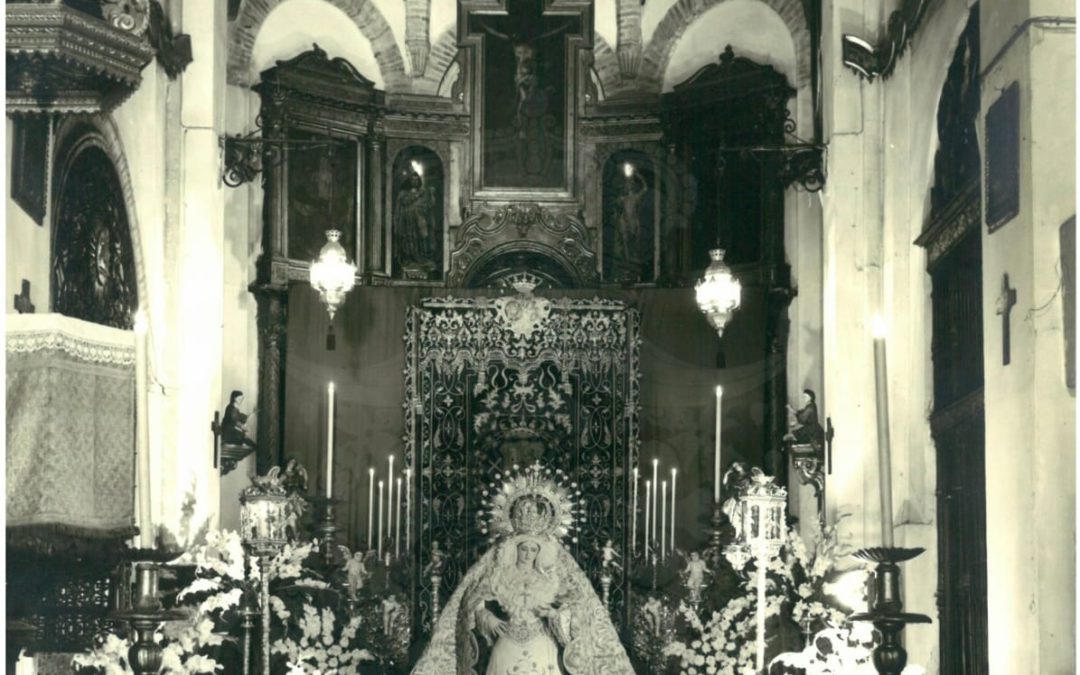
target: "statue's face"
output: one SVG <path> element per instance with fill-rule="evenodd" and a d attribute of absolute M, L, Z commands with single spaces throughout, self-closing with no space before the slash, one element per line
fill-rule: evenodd
<path fill-rule="evenodd" d="M 803 392 L 802 397 L 802 402 L 803 408 L 811 403 L 811 398 L 809 394 Z"/>
<path fill-rule="evenodd" d="M 517 548 L 517 562 L 524 565 L 533 563 L 537 558 L 540 548 L 539 544 L 529 541 L 524 541 L 519 544 Z"/>
<path fill-rule="evenodd" d="M 692 552 L 690 556 L 691 560 L 695 561 L 699 559 L 699 554 L 696 552 Z"/>

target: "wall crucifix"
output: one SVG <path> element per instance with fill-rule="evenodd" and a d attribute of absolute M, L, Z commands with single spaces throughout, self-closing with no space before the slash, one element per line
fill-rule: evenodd
<path fill-rule="evenodd" d="M 471 49 L 474 142 L 473 165 L 474 184 L 484 193 L 547 193 L 551 196 L 571 196 L 573 182 L 574 114 L 578 90 L 578 53 L 581 47 L 589 48 L 592 31 L 591 2 L 572 0 L 518 0 L 499 2 L 488 0 L 463 0 L 459 12 L 460 45 Z"/>
<path fill-rule="evenodd" d="M 1011 358 L 1011 342 L 1010 321 L 1011 311 L 1017 300 L 1016 289 L 1010 287 L 1009 276 L 1006 272 L 1002 279 L 1001 291 L 996 304 L 996 313 L 1002 317 L 1002 364 L 1006 366 L 1010 364 Z"/>

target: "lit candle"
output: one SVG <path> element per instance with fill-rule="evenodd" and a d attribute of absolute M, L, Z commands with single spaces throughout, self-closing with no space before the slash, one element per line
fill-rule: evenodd
<path fill-rule="evenodd" d="M 675 550 L 675 530 L 676 516 L 675 518 L 676 508 L 675 504 L 676 500 L 676 483 L 677 469 L 672 467 L 671 474 L 671 484 L 672 488 L 671 495 L 671 521 L 670 544 L 670 549 L 673 554 Z"/>
<path fill-rule="evenodd" d="M 412 472 L 411 467 L 405 469 L 406 481 L 406 543 L 405 548 L 406 552 L 410 551 L 411 547 L 412 497 L 412 480 L 411 476 Z"/>
<path fill-rule="evenodd" d="M 401 486 L 402 480 L 400 476 L 396 478 L 397 487 L 395 513 L 395 532 L 394 536 L 395 540 L 395 557 L 400 556 L 401 502 Z"/>
<path fill-rule="evenodd" d="M 327 457 L 326 480 L 326 497 L 329 501 L 332 497 L 333 473 L 334 437 L 334 419 L 335 397 L 335 385 L 331 381 L 328 386 L 328 407 L 327 430 Z"/>
<path fill-rule="evenodd" d="M 148 416 L 148 324 L 146 313 L 141 309 L 136 312 L 134 322 L 135 346 L 135 367 L 136 449 L 138 460 L 139 533 L 139 548 L 149 549 L 154 547 L 154 535 L 151 514 L 152 502 L 150 480 L 150 462 Z"/>
<path fill-rule="evenodd" d="M 394 455 L 391 454 L 388 460 L 389 464 L 387 494 L 387 537 L 392 536 L 393 528 L 393 499 Z"/>
<path fill-rule="evenodd" d="M 367 539 L 367 549 L 371 550 L 372 546 L 373 530 L 374 496 L 374 468 L 369 468 L 369 493 L 368 516 Z"/>
<path fill-rule="evenodd" d="M 889 547 L 894 546 L 892 512 L 891 483 L 891 451 L 890 447 L 885 335 L 886 327 L 883 317 L 878 316 L 873 319 L 874 353 L 876 392 L 877 425 L 881 511 L 883 545 Z"/>
<path fill-rule="evenodd" d="M 667 525 L 667 480 L 661 482 L 661 516 L 661 533 L 659 549 L 660 551 L 660 560 L 663 561 L 665 557 L 666 527 Z"/>
<path fill-rule="evenodd" d="M 383 526 L 383 489 L 384 481 L 380 479 L 378 483 L 379 493 L 379 508 L 378 527 L 377 550 L 377 554 L 380 561 L 382 560 Z"/>
<path fill-rule="evenodd" d="M 645 482 L 646 490 L 645 518 L 644 527 L 644 552 L 647 557 L 650 550 L 649 532 L 650 520 L 650 499 L 652 482 L 648 478 Z"/>
<path fill-rule="evenodd" d="M 714 503 L 719 504 L 721 500 L 721 472 L 722 468 L 721 445 L 721 416 L 723 387 L 718 385 L 715 389 L 715 395 L 716 399 L 715 408 L 715 440 L 714 473 Z"/>
<path fill-rule="evenodd" d="M 634 466 L 633 473 L 633 487 L 632 510 L 632 536 L 631 540 L 632 546 L 632 552 L 636 552 L 636 528 L 638 501 L 639 485 L 638 487 L 639 469 Z"/>
<path fill-rule="evenodd" d="M 656 538 L 657 520 L 657 506 L 658 488 L 659 484 L 657 479 L 658 465 L 658 459 L 654 458 L 652 461 L 653 465 L 652 478 L 652 483 L 654 487 L 652 497 L 651 507 L 652 511 L 651 518 L 651 523 L 652 527 L 649 536 L 654 542 Z"/>

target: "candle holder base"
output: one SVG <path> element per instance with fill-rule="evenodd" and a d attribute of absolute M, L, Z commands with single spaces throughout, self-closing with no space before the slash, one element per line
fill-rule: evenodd
<path fill-rule="evenodd" d="M 326 571 L 331 571 L 339 566 L 336 536 L 341 529 L 337 527 L 334 511 L 335 500 L 331 498 L 321 500 L 323 508 L 322 510 L 323 516 L 316 530 L 319 534 L 323 566 Z"/>
<path fill-rule="evenodd" d="M 135 638 L 128 652 L 128 661 L 135 675 L 148 675 L 157 673 L 161 670 L 163 655 L 163 646 L 155 641 L 155 634 L 159 626 L 166 621 L 183 619 L 187 615 L 181 610 L 146 610 L 132 609 L 112 613 L 111 617 L 128 623 L 134 632 Z"/>
<path fill-rule="evenodd" d="M 922 548 L 873 547 L 856 551 L 852 557 L 876 564 L 874 572 L 874 596 L 871 600 L 869 611 L 850 615 L 849 621 L 870 621 L 882 636 L 882 642 L 874 649 L 873 660 L 876 670 L 883 675 L 900 675 L 907 663 L 907 653 L 901 642 L 901 634 L 906 624 L 931 622 L 930 617 L 920 614 L 903 612 L 903 604 L 901 592 L 901 573 L 899 563 L 912 559 L 924 552 Z"/>

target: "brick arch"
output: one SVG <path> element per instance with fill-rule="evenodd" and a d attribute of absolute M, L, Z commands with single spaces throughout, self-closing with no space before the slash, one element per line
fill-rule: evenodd
<path fill-rule="evenodd" d="M 388 22 L 371 0 L 323 0 L 348 15 L 370 43 L 381 72 L 385 87 L 389 91 L 408 91 L 411 83 L 405 72 L 404 60 Z M 252 84 L 248 71 L 256 38 L 263 23 L 272 10 L 287 0 L 246 0 L 230 29 L 227 73 L 228 83 L 243 86 Z"/>
<path fill-rule="evenodd" d="M 664 78 L 671 55 L 686 29 L 712 8 L 720 4 L 725 0 L 677 0 L 668 10 L 656 28 L 644 50 L 639 79 L 644 89 L 661 93 Z M 791 84 L 801 91 L 809 88 L 811 49 L 809 31 L 801 0 L 758 0 L 763 4 L 771 8 L 781 17 L 788 29 L 794 44 L 796 63 L 796 82 Z"/>
<path fill-rule="evenodd" d="M 437 95 L 444 76 L 458 54 L 456 27 L 452 26 L 445 29 L 432 43 L 423 77 L 413 81 L 414 93 L 422 94 Z"/>
<path fill-rule="evenodd" d="M 626 88 L 621 76 L 617 56 L 614 50 L 598 32 L 593 37 L 594 42 L 593 51 L 594 61 L 593 65 L 602 86 L 604 98 L 610 98 Z"/>
<path fill-rule="evenodd" d="M 62 186 L 62 176 L 54 175 L 58 171 L 65 171 L 76 155 L 91 146 L 100 148 L 111 161 L 121 187 L 131 241 L 136 281 L 136 291 L 140 306 L 147 312 L 148 319 L 152 319 L 152 304 L 148 285 L 135 195 L 119 129 L 114 119 L 108 114 L 69 116 L 59 127 L 52 142 L 52 162 L 53 170 L 49 175 L 48 191 L 50 204 L 50 219 L 57 217 L 56 207 Z M 50 270 L 52 263 L 52 246 L 50 245 Z"/>

